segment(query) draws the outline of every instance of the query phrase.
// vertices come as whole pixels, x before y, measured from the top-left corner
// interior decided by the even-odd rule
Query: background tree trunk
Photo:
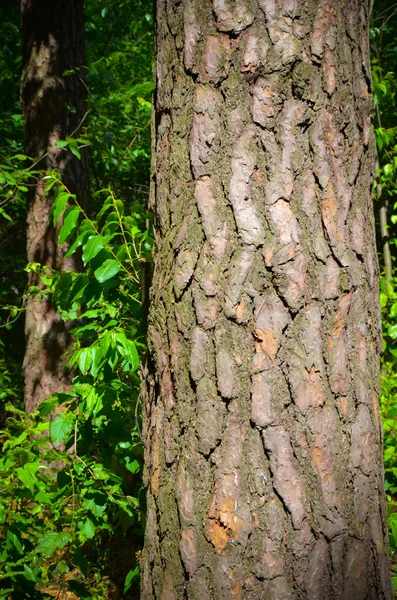
[[[381,427],[378,404],[379,384],[380,316],[378,301],[378,273],[371,194],[375,159],[368,47],[368,3],[364,0],[212,0],[157,0],[157,50],[152,203],[156,217],[156,246],[149,326],[149,357],[145,391],[146,482],[148,486],[146,538],[142,559],[142,598],[161,600],[197,599],[292,600],[379,600],[392,598],[385,521]]]
[[[23,69],[21,89],[25,126],[25,153],[38,163],[35,168],[46,170],[56,169],[61,172],[65,185],[76,194],[81,205],[87,208],[89,203],[89,181],[87,155],[84,149],[80,161],[68,150],[57,148],[56,142],[69,136],[80,136],[86,110],[86,90],[84,71],[84,33],[83,0],[21,0],[23,52]],[[70,382],[70,375],[61,357],[70,344],[70,337],[61,318],[48,297],[41,299],[32,296],[28,301],[26,311],[26,349],[24,363],[26,408],[28,413],[53,392],[65,390]],[[28,211],[27,254],[28,261],[58,269],[79,270],[78,261],[74,256],[60,263],[65,247],[61,251],[57,245],[57,231],[49,220],[51,197],[43,195],[46,185],[42,175],[30,190]],[[37,275],[31,274],[29,280],[30,285],[39,285]],[[74,74],[64,73],[73,70]]]

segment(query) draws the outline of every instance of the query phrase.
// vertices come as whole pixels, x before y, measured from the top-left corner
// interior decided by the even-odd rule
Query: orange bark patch
[[[276,356],[278,348],[278,338],[274,338],[273,334],[271,330],[264,330],[256,328],[254,331],[254,334],[258,341],[260,347],[266,354],[271,360],[274,360]]]
[[[209,510],[209,516],[206,527],[208,537],[218,553],[222,552],[226,546],[229,540],[238,540],[245,522],[242,518],[235,514],[235,502],[233,498],[229,496],[222,499],[220,511],[216,507],[216,498],[215,495],[212,499]]]
[[[220,519],[222,523],[227,529],[229,533],[234,540],[238,540],[245,521],[235,514],[235,502],[232,497],[228,497],[222,500],[221,509],[219,513]]]
[[[240,582],[237,582],[231,589],[231,594],[233,599],[236,600],[242,600],[242,587]]]
[[[236,318],[238,323],[240,324],[246,321],[248,315],[247,310],[247,303],[245,299],[243,298],[241,302],[237,305],[236,312]]]
[[[218,520],[212,519],[207,520],[207,534],[216,551],[220,554],[224,549],[229,541],[229,537],[226,529]]]
[[[343,396],[338,398],[338,402],[339,408],[343,416],[346,417],[347,415],[348,409],[348,405],[347,398]]]

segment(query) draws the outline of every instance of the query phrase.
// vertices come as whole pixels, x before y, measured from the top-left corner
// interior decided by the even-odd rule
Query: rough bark
[[[72,193],[76,194],[80,203],[87,208],[89,203],[89,181],[87,155],[84,149],[80,161],[68,150],[57,148],[56,142],[69,136],[80,136],[86,109],[86,86],[84,80],[84,35],[83,0],[21,0],[23,55],[23,71],[21,85],[21,92],[25,125],[25,153],[37,163],[35,168],[45,171],[56,169],[62,174],[63,181]],[[62,358],[70,343],[70,336],[60,316],[48,297],[30,297],[26,309],[26,349],[24,362],[25,392],[25,403],[28,413],[53,392],[67,389],[70,383],[70,374]],[[72,257],[60,263],[65,247],[61,249],[57,247],[57,230],[50,222],[51,195],[44,195],[45,186],[44,174],[31,186],[28,201],[27,260],[56,269],[79,270],[78,259]],[[36,275],[30,274],[29,285],[40,285]],[[63,74],[74,69],[75,74]]]
[[[361,0],[157,0],[157,53],[152,201],[156,222],[156,247],[148,331],[149,355],[144,396],[147,521],[142,563],[142,600],[218,599],[273,600],[391,600],[392,593],[389,573],[383,478],[381,425],[378,404],[379,382],[380,316],[378,301],[378,272],[371,191],[375,159],[368,47],[368,2]]]

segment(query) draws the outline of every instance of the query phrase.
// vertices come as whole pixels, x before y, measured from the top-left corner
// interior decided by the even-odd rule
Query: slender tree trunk
[[[156,220],[156,245],[149,325],[149,358],[144,392],[147,502],[147,526],[142,562],[142,599],[171,600],[391,600],[386,530],[379,395],[380,313],[378,303],[378,272],[371,193],[375,158],[368,49],[368,4],[367,0],[157,0],[157,54],[152,202]]]
[[[56,169],[61,173],[65,184],[78,198],[80,203],[87,208],[89,203],[89,186],[88,165],[86,151],[82,150],[82,159],[78,160],[69,150],[58,148],[56,142],[69,136],[79,137],[86,112],[86,86],[84,80],[84,33],[83,0],[21,0],[23,51],[23,68],[21,91],[25,124],[25,153],[38,163],[35,168],[45,171]],[[26,409],[28,413],[53,392],[65,390],[70,385],[70,375],[61,357],[70,344],[70,337],[60,316],[48,297],[30,297],[26,311],[26,350],[24,364]],[[78,260],[73,257],[59,263],[65,249],[60,250],[57,245],[57,229],[53,227],[49,219],[51,196],[44,194],[45,186],[44,174],[30,190],[28,211],[27,250],[27,260],[56,269],[79,270]],[[39,285],[37,275],[31,274],[29,281],[30,285]]]

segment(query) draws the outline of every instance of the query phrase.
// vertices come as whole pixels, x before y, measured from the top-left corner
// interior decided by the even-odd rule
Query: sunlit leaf
[[[69,541],[69,535],[64,532],[53,532],[51,531],[46,533],[40,538],[38,543],[35,549],[35,552],[42,555],[47,558],[52,557],[56,550],[60,549],[66,546]]]
[[[95,270],[94,274],[96,278],[99,283],[103,283],[109,279],[115,276],[122,268],[120,263],[116,260],[112,259],[108,259],[99,268]]]
[[[100,235],[95,235],[90,237],[86,243],[85,243],[82,256],[84,264],[86,264],[100,252],[104,247],[106,243],[105,239]]]
[[[50,433],[52,444],[56,445],[66,440],[73,428],[76,416],[73,413],[65,412],[60,414],[51,422],[50,429]]]
[[[58,236],[58,243],[61,244],[68,239],[71,234],[75,232],[76,227],[79,217],[81,213],[81,209],[77,207],[71,207],[66,210],[64,217],[62,226]]]

